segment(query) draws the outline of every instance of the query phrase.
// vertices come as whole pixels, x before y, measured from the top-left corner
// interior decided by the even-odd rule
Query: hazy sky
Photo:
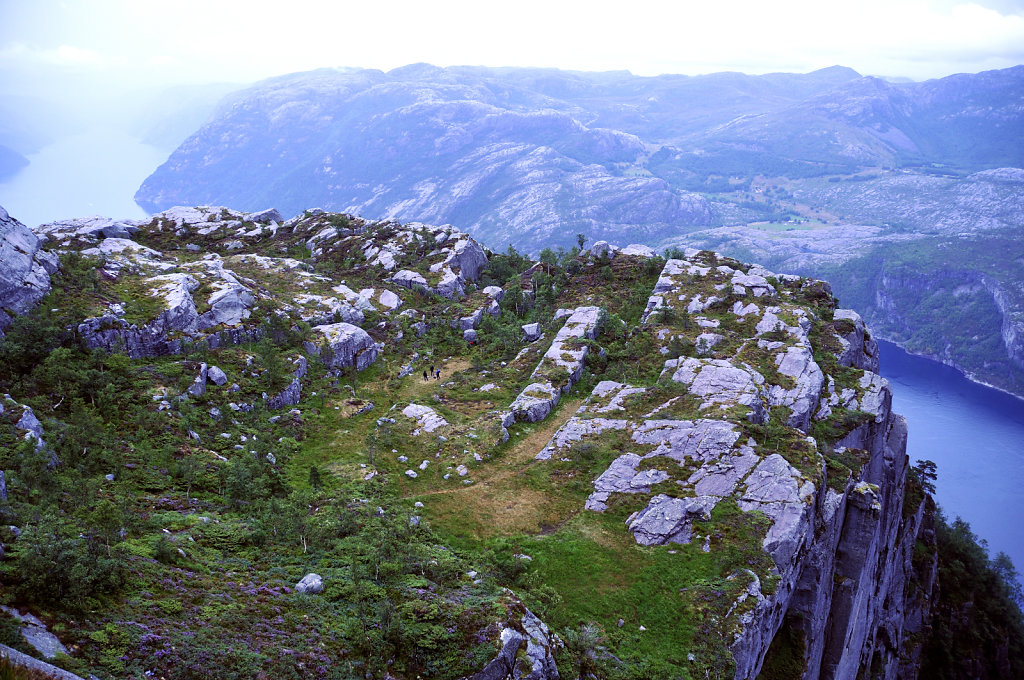
[[[923,79],[1024,63],[1024,0],[866,0],[838,2],[830,0],[693,0],[605,2],[447,0],[417,1],[374,0],[319,2],[308,0],[0,0],[0,87],[14,93],[62,76],[83,81],[99,74],[126,86],[215,81],[247,82],[273,75],[325,66],[355,66],[388,69],[409,63],[540,66],[585,70],[627,69],[637,74],[794,71],[803,72],[835,64],[847,65],[862,73]]]

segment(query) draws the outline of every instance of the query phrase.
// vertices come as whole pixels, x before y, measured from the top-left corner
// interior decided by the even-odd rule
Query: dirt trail
[[[554,434],[577,410],[585,399],[581,398],[563,399],[557,412],[557,416],[549,416],[539,428],[513,443],[502,459],[480,468],[474,484],[456,488],[435,490],[409,495],[408,498],[421,497],[443,494],[479,492],[481,487],[490,487],[496,483],[508,479],[533,463],[534,458],[550,440]]]

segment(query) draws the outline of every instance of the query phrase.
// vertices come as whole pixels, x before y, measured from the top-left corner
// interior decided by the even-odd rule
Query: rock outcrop
[[[536,381],[525,388],[508,408],[515,420],[534,422],[544,419],[564,394],[579,380],[590,347],[583,341],[596,337],[603,312],[599,307],[577,307],[566,320],[531,375]]]
[[[499,650],[497,656],[493,659],[479,672],[473,675],[469,680],[505,680],[512,678],[519,680],[557,680],[560,676],[555,663],[555,651],[563,645],[549,627],[521,604],[510,608],[510,616],[501,629],[498,638]]]
[[[33,231],[12,217],[0,205],[0,337],[11,322],[13,315],[26,314],[50,289],[50,276],[59,268],[59,259],[52,253],[41,249],[42,241]]]
[[[372,339],[362,328],[343,322],[341,323],[317,326],[312,329],[322,340],[322,344],[306,343],[306,350],[319,356],[329,368],[343,368],[353,366],[358,370],[362,370],[371,365],[376,358],[378,349]]]

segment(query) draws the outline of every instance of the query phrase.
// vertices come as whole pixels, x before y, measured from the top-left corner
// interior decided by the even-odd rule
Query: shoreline
[[[915,352],[907,349],[904,344],[895,340],[880,335],[872,334],[878,340],[886,342],[897,347],[908,355],[929,360],[954,369],[970,382],[988,388],[992,389],[1024,402],[1024,395],[1019,394],[989,383],[985,382],[956,364],[942,359],[934,355]]]

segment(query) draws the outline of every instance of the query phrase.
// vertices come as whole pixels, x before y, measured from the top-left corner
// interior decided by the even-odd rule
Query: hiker
[[[423,377],[424,381],[427,381],[428,379],[428,375],[426,370],[424,370],[423,373]]]
[[[441,373],[440,369],[437,369],[436,372],[436,379],[439,380],[440,380]]]
[[[429,370],[429,374],[432,376],[435,375],[435,366],[433,365],[431,365]]]

